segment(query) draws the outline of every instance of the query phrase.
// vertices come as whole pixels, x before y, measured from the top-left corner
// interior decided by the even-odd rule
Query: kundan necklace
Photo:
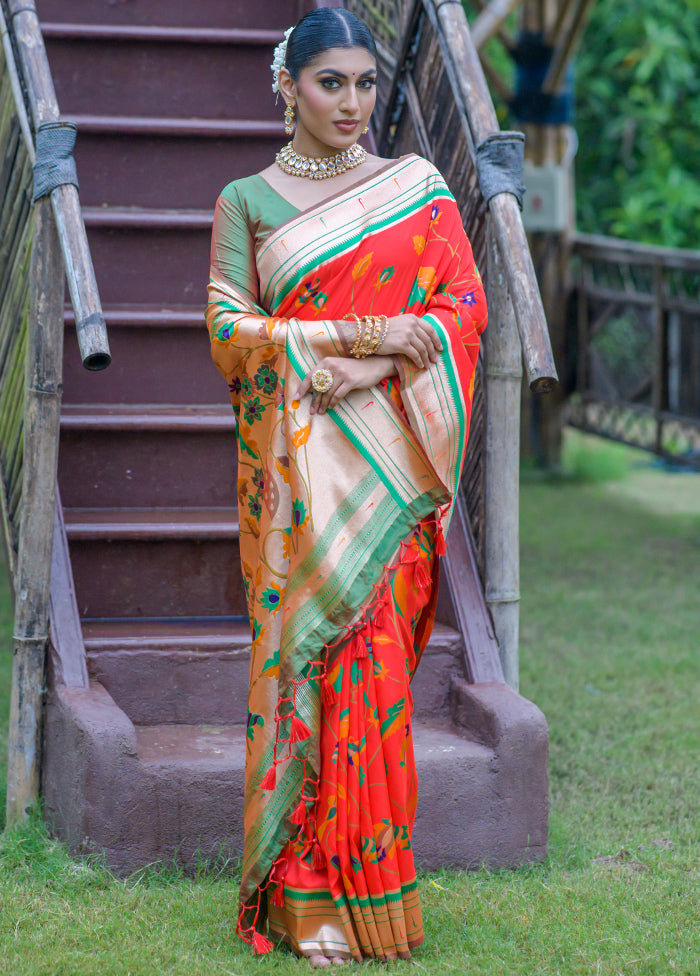
[[[362,146],[355,144],[343,151],[332,156],[317,158],[304,156],[295,151],[291,141],[278,152],[275,158],[277,165],[285,172],[292,175],[318,180],[333,177],[358,166],[366,160],[367,152]]]

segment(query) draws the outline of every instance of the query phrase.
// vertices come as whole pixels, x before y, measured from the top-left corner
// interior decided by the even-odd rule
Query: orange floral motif
[[[414,249],[418,255],[421,255],[425,249],[426,243],[425,237],[422,235],[415,235],[413,238],[413,243]]]
[[[307,442],[310,433],[311,425],[307,424],[306,426],[293,433],[293,441],[294,445],[297,449]]]
[[[352,279],[355,281],[366,273],[370,267],[374,251],[369,253],[369,254],[357,261],[352,271]]]
[[[436,277],[435,268],[431,267],[421,267],[418,271],[417,280],[420,287],[424,289],[426,294],[425,299],[425,303],[429,302],[431,298],[436,285]]]

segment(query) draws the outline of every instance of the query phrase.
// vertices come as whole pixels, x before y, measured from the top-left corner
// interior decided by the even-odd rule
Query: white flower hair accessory
[[[274,51],[274,57],[273,62],[270,66],[273,73],[273,78],[272,89],[273,93],[279,93],[278,78],[279,71],[285,66],[287,43],[289,38],[295,27],[290,27],[285,31],[284,38],[276,47]]]

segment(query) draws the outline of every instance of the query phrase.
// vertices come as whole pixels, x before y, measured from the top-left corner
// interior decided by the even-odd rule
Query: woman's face
[[[333,48],[320,54],[302,70],[294,88],[294,98],[296,105],[296,128],[294,146],[298,152],[312,156],[328,155],[355,144],[370,118],[376,101],[376,63],[374,57],[364,47],[349,48]]]

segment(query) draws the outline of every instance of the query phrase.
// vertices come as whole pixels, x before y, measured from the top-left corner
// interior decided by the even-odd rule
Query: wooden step
[[[117,617],[143,617],[241,616],[247,613],[240,572],[237,513],[234,508],[138,509],[65,509],[64,514],[80,617],[112,618]]]
[[[138,116],[71,115],[79,127],[75,155],[80,181],[81,200],[84,206],[194,207],[211,210],[222,188],[231,181],[261,170],[273,161],[275,153],[286,140],[280,110],[270,118],[216,120],[197,118],[153,118]]]
[[[155,542],[186,538],[201,540],[238,538],[238,519],[233,509],[219,508],[72,508],[65,511],[66,531],[69,540],[100,541],[138,541],[151,540]]]
[[[212,618],[160,620],[122,620],[84,621],[83,629],[90,676],[99,681],[133,722],[144,725],[183,723],[206,723],[211,724],[246,723],[251,634],[248,618]]]
[[[235,506],[237,502],[237,446],[233,412],[230,403],[221,406],[185,405],[111,405],[98,404],[64,405],[61,416],[61,463],[59,481],[63,504],[69,508],[86,510],[127,508],[138,509],[191,507]],[[196,478],[182,476],[186,471],[196,472]]]
[[[131,2],[104,0],[37,0],[36,7],[42,22],[65,23],[71,24],[76,22],[99,25],[136,25],[200,29],[205,28],[234,29],[263,27],[269,30],[283,30],[297,21],[299,16],[298,0],[265,0],[263,8],[246,0],[200,0],[190,3],[175,3],[171,0],[133,0]]]
[[[264,117],[272,119],[280,116],[271,87],[270,65],[275,45],[281,40],[282,32],[257,29],[198,29],[179,27],[154,27],[42,23],[42,29],[59,105],[63,114],[72,117],[74,113],[125,114],[184,117],[195,116],[215,119]]]
[[[211,228],[214,211],[126,208],[84,208],[83,213],[101,298],[107,304],[120,304],[127,296],[130,303],[157,303],[183,305],[204,304],[209,273]]]
[[[163,860],[186,860],[197,854],[215,856],[223,849],[228,853],[240,853],[243,842],[243,802],[246,746],[246,725],[177,725],[135,726],[140,802],[135,813],[140,822],[150,822],[145,832]],[[493,750],[468,739],[448,728],[413,722],[414,752],[419,783],[418,806],[412,842],[417,864],[424,869],[435,869],[446,864],[479,866],[483,841],[478,830],[471,830],[474,824],[493,823],[497,818],[499,778],[495,775]],[[156,819],[148,813],[154,809],[159,811]],[[121,857],[129,852],[122,846]]]
[[[209,340],[202,305],[165,308],[157,305],[103,306],[112,354],[112,363],[107,371],[96,373],[83,369],[80,358],[72,308],[66,309],[63,403],[71,405],[83,403],[122,404],[184,404],[204,405],[217,404],[231,411],[227,386],[211,360]]]
[[[247,695],[250,661],[250,628],[247,616],[235,618],[117,619],[87,620],[82,623],[90,675],[104,686],[131,720],[137,724],[246,722],[247,718]],[[437,623],[411,686],[415,715],[418,720],[432,720],[449,714],[449,692],[452,675],[462,673],[462,643],[459,632]]]

